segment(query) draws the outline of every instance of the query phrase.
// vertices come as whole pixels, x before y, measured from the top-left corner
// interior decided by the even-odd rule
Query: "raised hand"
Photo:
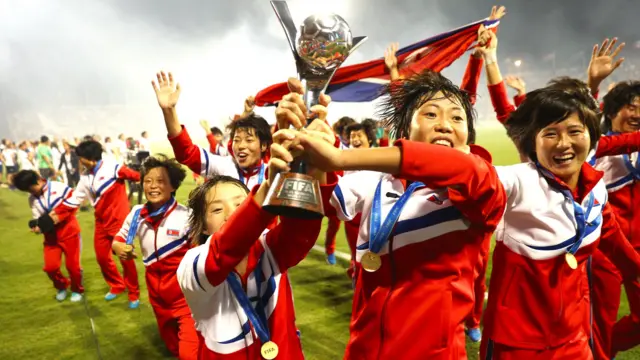
[[[623,58],[616,59],[620,52],[624,47],[626,43],[621,43],[618,47],[614,49],[618,39],[613,37],[613,40],[605,39],[600,47],[598,44],[594,44],[592,55],[587,72],[588,72],[588,84],[592,91],[593,92],[597,91],[600,83],[618,68],[623,63],[625,59]]]
[[[255,97],[253,96],[248,96],[245,100],[244,104],[243,117],[248,115],[253,112],[255,105]]]
[[[157,78],[157,83],[154,81],[152,81],[152,85],[156,94],[157,100],[160,108],[165,109],[171,109],[175,108],[179,98],[181,90],[179,84],[174,82],[173,78],[172,73],[160,72],[156,74]]]
[[[521,95],[526,94],[526,84],[523,79],[517,76],[507,76],[504,80],[507,86],[508,86],[516,90],[520,96]]]
[[[389,69],[397,68],[398,64],[398,61],[396,55],[399,45],[397,42],[389,45],[385,50],[384,55],[384,59],[386,67]]]
[[[493,5],[489,19],[490,20],[497,20],[501,19],[505,14],[506,16],[506,8],[503,6],[498,7]]]
[[[205,133],[207,134],[211,133],[211,129],[207,120],[203,119],[199,121],[200,126],[204,129]]]
[[[288,82],[290,93],[284,96],[277,106],[276,113],[276,118],[279,129],[288,129],[291,125],[296,129],[301,129],[307,124],[307,109],[304,103],[303,96],[303,87],[299,80],[291,77]],[[311,108],[311,114],[326,119],[327,111],[327,107],[331,100],[328,95],[322,94],[319,100],[319,104]]]

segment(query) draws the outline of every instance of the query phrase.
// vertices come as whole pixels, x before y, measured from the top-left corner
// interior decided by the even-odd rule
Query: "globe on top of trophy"
[[[321,15],[311,15],[304,20],[297,35],[296,44],[297,53],[303,61],[309,65],[311,71],[315,73],[324,72],[335,70],[346,60],[353,46],[353,39],[351,31],[345,20],[340,16],[336,14],[323,14]]]
[[[271,1],[272,6],[285,32],[290,49],[295,59],[297,72],[304,88],[304,102],[307,109],[319,103],[320,96],[327,88],[334,74],[347,58],[359,45],[363,43],[366,37],[353,37],[350,28],[344,19],[337,14],[315,15],[307,17],[298,28],[295,24],[285,1]],[[262,208],[277,215],[306,219],[321,218],[324,212],[319,182],[307,174],[307,164],[300,159],[294,159],[290,172],[277,174],[269,190]],[[307,122],[311,122],[314,118],[308,117]]]

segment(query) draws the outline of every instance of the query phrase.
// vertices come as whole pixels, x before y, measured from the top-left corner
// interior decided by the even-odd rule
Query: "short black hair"
[[[45,135],[43,135],[40,137],[40,141],[41,143],[45,143],[50,140],[49,139],[46,135]]]
[[[35,171],[31,170],[21,170],[12,177],[12,183],[17,189],[21,191],[28,192],[30,187],[37,184],[41,177]]]
[[[209,190],[220,183],[228,183],[233,184],[241,188],[248,194],[250,190],[248,188],[243,182],[233,177],[224,175],[217,175],[207,179],[203,184],[202,184],[191,191],[189,195],[188,206],[191,210],[189,217],[189,236],[192,242],[196,245],[203,243],[202,235],[203,235],[206,229],[206,216],[207,206],[206,197]]]
[[[141,131],[141,136],[145,136],[143,135],[147,134],[147,131],[143,131],[142,133]]]
[[[223,132],[217,127],[211,127],[210,129],[213,135],[218,135],[223,136]]]
[[[266,145],[266,150],[262,152],[262,157],[268,151],[272,143],[272,136],[270,127],[266,120],[262,117],[253,113],[250,114],[233,122],[227,127],[230,132],[231,140],[235,137],[236,132],[241,131],[253,132],[254,135],[258,137],[261,146]]]
[[[597,113],[581,99],[571,92],[550,88],[543,88],[528,93],[522,103],[510,116],[507,122],[507,133],[514,142],[521,153],[536,163],[537,159],[535,144],[537,134],[544,128],[552,124],[558,123],[564,120],[573,113],[577,113],[579,118],[589,131],[590,137],[590,149],[594,149],[600,137],[599,118]]]
[[[579,79],[573,78],[566,76],[561,76],[552,79],[548,82],[546,87],[550,89],[562,90],[576,97],[576,99],[582,102],[592,110],[599,113],[599,105],[597,101],[593,96],[586,82]]]
[[[143,162],[141,166],[140,175],[141,182],[144,183],[144,178],[148,173],[152,169],[161,167],[166,169],[171,185],[175,191],[171,194],[175,195],[175,193],[178,189],[186,176],[186,172],[178,161],[174,158],[169,158],[162,154],[156,154],[156,155],[147,157]]]
[[[98,142],[94,140],[85,140],[76,147],[75,151],[78,156],[91,161],[100,161],[102,158],[102,154],[103,150],[102,145]]]
[[[463,90],[439,73],[427,70],[410,77],[401,82],[395,81],[386,86],[383,95],[389,95],[379,107],[377,117],[385,120],[385,126],[389,128],[391,136],[397,139],[409,138],[411,122],[415,111],[428,101],[436,98],[437,93],[442,93],[442,97],[459,103],[466,114],[468,129],[468,144],[475,143],[476,132],[474,127],[475,113],[468,93]]]
[[[358,131],[364,131],[364,132],[368,139],[369,145],[374,145],[376,142],[376,135],[375,128],[369,123],[361,122],[363,123],[356,123],[346,126],[346,132],[349,137],[351,132]]]
[[[627,81],[619,83],[603,97],[603,106],[604,120],[602,126],[603,132],[611,131],[612,124],[612,120],[623,107],[632,103],[636,97],[640,97],[640,81]]]
[[[551,79],[547,82],[546,87],[552,88],[560,90],[567,90],[579,88],[584,88],[588,89],[587,83],[580,79],[574,78],[567,76],[560,76]]]
[[[347,116],[343,116],[333,125],[333,129],[336,134],[340,136],[345,131],[346,127],[352,124],[356,123],[356,121],[352,118]]]

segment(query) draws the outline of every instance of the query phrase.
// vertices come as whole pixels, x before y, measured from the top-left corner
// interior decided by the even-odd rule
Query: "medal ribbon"
[[[134,240],[140,223],[139,219],[142,208],[137,209],[134,213],[126,239],[126,244],[133,245]],[[152,218],[158,216],[162,215],[174,204],[175,200],[172,196],[169,201],[168,201],[160,208],[154,212],[149,214],[148,217]]]
[[[260,166],[260,167],[257,185],[261,185],[264,179],[266,167],[264,163],[264,161]],[[243,182],[246,186],[248,184],[248,180],[245,181],[245,177],[243,171],[236,165],[238,172],[239,176],[239,180]]]
[[[94,184],[96,177],[97,173],[99,169],[102,165],[103,161],[101,160],[99,160],[94,168],[94,169],[91,170],[91,174],[93,175],[93,178],[91,183],[90,190],[94,197],[95,199],[96,195],[96,191],[94,189]]]
[[[571,191],[559,183],[556,178],[551,172],[544,168],[539,163],[535,163],[539,171],[547,181],[549,185],[562,193],[564,197],[572,202],[574,211],[574,215],[577,225],[576,234],[574,238],[574,242],[569,246],[567,248],[567,252],[574,255],[580,247],[585,236],[585,232],[587,223],[587,220],[595,202],[595,197],[592,190],[589,194],[589,197],[587,203],[587,208],[586,213],[582,206],[582,205],[576,202]]]
[[[406,190],[393,206],[382,224],[381,223],[381,193],[382,179],[378,182],[373,201],[370,222],[370,231],[369,250],[374,253],[378,253],[387,241],[395,225],[398,220],[402,210],[406,204],[413,192],[419,188],[426,186],[420,182],[414,182],[408,186]]]
[[[250,301],[239,280],[239,276],[232,271],[227,277],[227,281],[230,285],[231,289],[251,323],[261,342],[264,344],[270,341],[270,335],[266,316],[262,307],[261,283],[262,281],[262,255],[254,272],[254,277],[257,285],[257,296],[258,300],[256,306],[261,310],[260,312],[262,316],[259,316],[255,308],[252,306]]]

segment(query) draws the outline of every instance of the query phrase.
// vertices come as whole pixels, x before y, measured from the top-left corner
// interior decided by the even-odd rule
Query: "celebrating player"
[[[81,238],[79,225],[75,215],[78,205],[73,198],[73,190],[61,182],[49,181],[41,177],[34,170],[22,170],[13,177],[13,184],[17,189],[30,193],[29,202],[34,218],[29,223],[30,230],[37,234],[44,234],[44,270],[52,281],[54,286],[58,291],[56,297],[57,301],[63,301],[67,295],[67,289],[70,285],[72,293],[70,300],[74,302],[81,301],[84,291],[82,284],[82,270],[80,264]],[[70,279],[66,278],[60,271],[61,255],[65,254],[65,263]]]
[[[125,220],[129,211],[129,203],[126,193],[125,180],[138,182],[141,178],[138,173],[114,161],[102,160],[102,145],[95,140],[88,140],[79,144],[76,148],[76,153],[82,166],[86,169],[74,193],[77,203],[81,204],[85,199],[89,198],[95,209],[95,219],[94,244],[97,260],[105,280],[110,287],[109,291],[105,296],[105,300],[110,301],[114,299],[125,290],[125,285],[128,291],[129,307],[133,309],[139,307],[139,287],[136,267],[132,260],[121,260],[124,276],[124,281],[118,270],[112,257],[112,242]]]
[[[185,171],[177,161],[160,156],[153,156],[146,159],[142,164],[141,173],[142,184],[147,203],[143,205],[136,205],[130,212],[111,246],[121,260],[130,260],[136,256],[134,241],[135,236],[140,237],[140,251],[146,271],[146,281],[149,294],[149,299],[154,311],[162,339],[170,352],[181,359],[197,359],[198,349],[198,340],[190,310],[177,282],[176,271],[188,248],[188,225],[189,211],[187,207],[177,203],[174,196],[186,175]]]
[[[289,170],[287,163],[293,160],[290,141],[291,133],[281,133],[271,148],[272,157],[269,163],[268,178],[250,191],[243,182],[229,176],[213,176],[190,194],[189,206],[193,211],[190,219],[191,237],[198,246],[188,251],[178,269],[178,280],[192,312],[196,327],[204,343],[200,351],[200,359],[272,359],[303,359],[301,346],[296,327],[292,294],[286,271],[303,259],[315,242],[319,233],[321,220],[304,220],[281,217],[278,225],[270,231],[264,231],[274,221],[274,215],[262,210],[261,206],[276,173]],[[335,183],[335,175],[322,173],[309,169],[322,184],[328,181]],[[322,185],[323,201],[328,202],[331,185]],[[333,136],[326,136],[324,141],[333,142]]]

